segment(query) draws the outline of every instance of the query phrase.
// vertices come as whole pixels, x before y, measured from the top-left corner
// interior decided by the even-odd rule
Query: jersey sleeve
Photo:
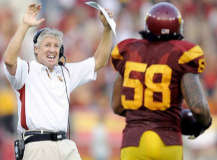
[[[184,43],[183,45],[182,52],[181,56],[178,59],[178,64],[181,71],[181,72],[186,73],[190,73],[199,74],[203,72],[206,66],[206,64],[203,50],[201,48],[199,45],[196,45],[192,43]]]
[[[122,75],[123,73],[126,60],[128,52],[127,54],[127,47],[130,43],[134,41],[136,39],[128,39],[126,40],[125,40],[117,44],[112,51],[111,58],[112,56],[112,63],[116,71],[117,71]]]
[[[18,90],[22,88],[27,78],[28,74],[28,63],[20,58],[18,56],[17,61],[17,66],[15,75],[11,75],[8,71],[6,66],[4,63],[4,70],[5,74],[11,85],[15,90]]]

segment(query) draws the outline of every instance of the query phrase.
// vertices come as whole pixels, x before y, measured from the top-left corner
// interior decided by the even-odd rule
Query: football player
[[[205,62],[203,50],[196,44],[183,40],[183,21],[180,12],[173,4],[165,2],[161,2],[154,5],[148,12],[145,18],[146,25],[144,31],[140,32],[143,39],[128,39],[123,41],[116,45],[112,52],[112,61],[114,68],[119,72],[114,84],[112,103],[112,107],[115,113],[120,115],[126,117],[126,125],[123,131],[123,136],[121,150],[121,160],[182,160],[183,156],[182,145],[182,133],[186,135],[192,135],[196,138],[211,125],[211,117],[208,104],[198,76],[205,69]],[[181,105],[184,97],[195,121],[189,122],[185,119],[181,126],[181,121],[187,116],[181,116],[182,110]],[[191,126],[185,126],[191,123]]]

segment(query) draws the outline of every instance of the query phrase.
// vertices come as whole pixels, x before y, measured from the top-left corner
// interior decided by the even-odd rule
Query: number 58
[[[124,78],[123,87],[135,88],[134,89],[134,99],[132,100],[127,100],[125,95],[123,93],[121,96],[121,100],[122,104],[125,109],[130,109],[135,110],[139,108],[144,105],[147,108],[151,110],[165,110],[170,107],[170,103],[171,93],[169,87],[171,80],[172,74],[172,70],[168,65],[162,64],[154,64],[150,66],[147,69],[147,64],[127,61],[125,67]],[[130,78],[130,74],[132,71],[141,72],[143,72],[145,77],[144,78],[144,84],[138,79],[134,79]],[[155,74],[160,74],[162,75],[161,82],[154,82],[153,79]],[[154,93],[161,93],[162,97],[162,101],[155,101],[154,98]]]

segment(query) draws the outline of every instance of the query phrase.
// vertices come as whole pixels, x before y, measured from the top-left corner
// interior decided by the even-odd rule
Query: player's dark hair
[[[180,34],[174,34],[176,35],[172,34],[167,34],[159,36],[157,36],[150,32],[143,30],[141,31],[139,31],[139,33],[142,38],[147,40],[151,42],[162,41],[177,40],[182,40],[184,37]]]

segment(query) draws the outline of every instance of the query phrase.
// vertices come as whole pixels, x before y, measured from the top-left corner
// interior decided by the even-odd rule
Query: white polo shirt
[[[19,58],[17,60],[17,68],[15,76],[10,75],[5,65],[4,64],[4,69],[7,77],[10,82],[16,93],[18,104],[18,132],[22,132],[25,130],[39,130],[62,131],[67,131],[68,118],[69,106],[67,96],[69,97],[71,92],[77,87],[92,80],[96,80],[96,73],[94,72],[95,66],[95,59],[92,57],[83,61],[75,63],[66,63],[64,68],[62,67],[64,74],[66,82],[66,86],[65,85],[62,73],[60,66],[55,66],[53,71],[49,72],[48,68],[41,64],[36,61],[31,61],[29,64],[25,61]],[[67,95],[66,95],[66,89],[67,87]]]

